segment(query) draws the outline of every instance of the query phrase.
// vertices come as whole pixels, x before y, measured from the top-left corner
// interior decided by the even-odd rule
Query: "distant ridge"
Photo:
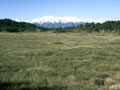
[[[30,22],[38,26],[49,28],[58,28],[63,27],[61,28],[71,27],[75,27],[81,24],[90,23],[94,22],[95,23],[99,23],[97,22],[102,23],[105,21],[101,21],[87,20],[81,20],[77,18],[73,17],[59,17],[49,16],[45,16],[40,18],[34,19],[31,21]]]

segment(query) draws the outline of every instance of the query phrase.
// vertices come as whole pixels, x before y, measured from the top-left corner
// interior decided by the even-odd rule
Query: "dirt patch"
[[[53,69],[45,66],[41,66],[37,67],[33,67],[26,70],[28,71],[32,71],[37,70],[47,71],[45,72],[49,71],[53,71]]]
[[[116,81],[111,78],[107,78],[106,77],[105,82],[107,85],[111,85],[115,83],[115,82]]]
[[[111,90],[120,90],[120,83],[112,85],[108,88]]]

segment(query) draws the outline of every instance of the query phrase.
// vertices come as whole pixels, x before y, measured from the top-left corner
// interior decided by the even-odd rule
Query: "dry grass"
[[[22,89],[31,90],[85,90],[99,90],[114,89],[112,90],[120,89],[120,54],[120,38],[119,34],[115,33],[106,33],[102,34],[98,33],[90,33],[92,34],[86,33],[65,33],[61,34],[57,33],[46,32],[44,33],[0,33],[0,88],[4,90],[5,89],[10,90],[8,89],[19,90],[17,89],[24,90]]]

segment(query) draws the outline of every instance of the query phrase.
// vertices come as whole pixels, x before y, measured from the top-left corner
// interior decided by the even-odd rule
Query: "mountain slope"
[[[81,24],[85,24],[86,22],[89,23],[93,22],[97,23],[98,22],[102,23],[104,21],[100,21],[88,20],[90,21],[86,20],[81,20],[77,18],[73,17],[59,17],[49,16],[45,16],[37,19],[34,19],[30,22],[38,26],[49,28],[58,28],[63,27],[61,28],[72,27],[76,27]]]
[[[10,19],[0,19],[0,31],[14,32],[18,32],[27,31],[35,31],[35,30],[40,28],[35,25],[29,23],[23,22],[17,22]]]
[[[63,27],[61,28],[72,27],[76,27],[81,24],[85,24],[85,22],[76,23],[70,22],[64,23],[60,22],[56,23],[48,22],[43,23],[39,23],[35,22],[37,23],[32,23],[38,26],[44,27],[47,28],[58,28]]]

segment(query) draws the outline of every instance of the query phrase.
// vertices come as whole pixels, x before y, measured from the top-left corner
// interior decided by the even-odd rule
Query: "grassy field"
[[[0,36],[0,90],[10,90],[8,89],[15,90],[116,90],[120,90],[120,34],[107,34],[109,33],[103,34],[93,34],[71,33],[64,33],[62,34],[46,32],[47,33],[2,33],[1,31]]]

